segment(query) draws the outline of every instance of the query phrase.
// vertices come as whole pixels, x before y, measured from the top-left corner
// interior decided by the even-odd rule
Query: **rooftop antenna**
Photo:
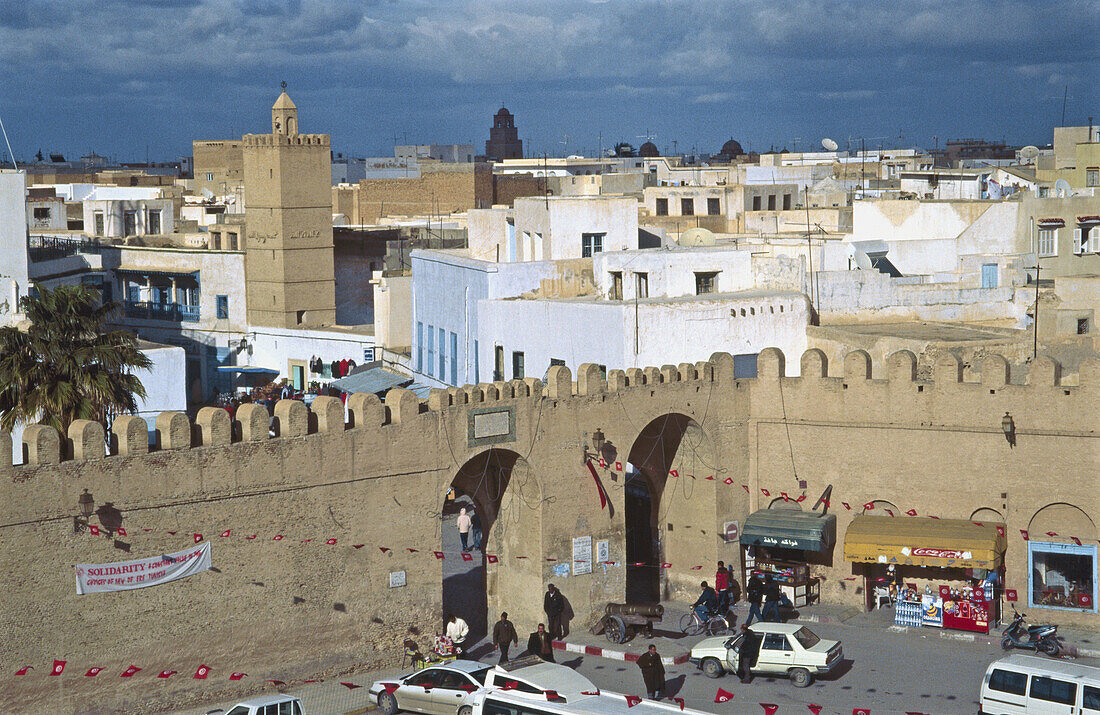
[[[569,137],[566,133],[563,136],[563,141],[559,142],[563,144],[563,156],[568,158],[568,145]]]
[[[837,142],[827,137],[821,140],[821,144],[823,148],[827,151],[832,152],[837,150],[838,146]]]
[[[1066,107],[1068,96],[1068,84],[1065,86],[1063,98],[1062,113],[1061,124],[1059,125],[1065,127],[1065,119]]]
[[[0,131],[2,131],[4,138],[6,144],[10,155],[12,159],[13,167],[16,170],[18,170],[17,162],[12,152],[8,138],[1,118],[0,121]]]

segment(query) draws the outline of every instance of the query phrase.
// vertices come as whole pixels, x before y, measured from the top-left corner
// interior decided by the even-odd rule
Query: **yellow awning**
[[[848,527],[844,541],[844,556],[847,561],[906,565],[993,569],[1001,563],[1006,546],[1006,539],[998,530],[999,524],[917,517],[886,517],[862,515],[855,517]]]

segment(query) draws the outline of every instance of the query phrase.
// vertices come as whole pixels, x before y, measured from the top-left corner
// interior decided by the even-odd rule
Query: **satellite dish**
[[[1020,149],[1019,153],[1021,158],[1029,161],[1035,159],[1039,154],[1039,149],[1035,146],[1029,145]]]
[[[211,200],[214,198],[214,194],[209,189],[205,188],[201,191],[206,200]]]
[[[824,149],[828,151],[837,151],[838,145],[835,141],[827,137],[822,139],[821,144]]]
[[[683,247],[710,246],[716,245],[716,237],[710,230],[700,227],[693,227],[683,232],[676,243]]]
[[[1064,179],[1057,179],[1054,185],[1055,195],[1060,198],[1064,198],[1069,196],[1072,194],[1070,184]]]

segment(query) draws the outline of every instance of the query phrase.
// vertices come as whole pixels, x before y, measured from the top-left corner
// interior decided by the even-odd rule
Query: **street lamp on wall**
[[[1002,430],[1010,446],[1010,448],[1015,446],[1016,442],[1016,433],[1014,421],[1010,414],[1007,410],[1001,421]]]
[[[78,498],[78,515],[74,516],[74,534],[79,534],[83,528],[88,527],[90,517],[95,513],[95,504],[93,496],[85,488]]]
[[[601,429],[597,428],[593,433],[591,438],[592,448],[591,453],[587,444],[583,445],[583,461],[587,462],[591,460],[600,460],[606,441],[605,436]]]

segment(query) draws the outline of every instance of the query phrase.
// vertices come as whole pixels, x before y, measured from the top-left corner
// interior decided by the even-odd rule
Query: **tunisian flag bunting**
[[[15,675],[20,676],[24,676],[27,674],[28,670],[33,668],[33,666],[24,666],[15,672]]]
[[[853,708],[852,715],[870,715],[871,713],[870,709],[864,708]]]
[[[820,715],[820,714],[824,706],[813,704],[808,704],[807,707],[814,715]]]
[[[92,667],[85,673],[85,677],[94,677],[98,675],[103,669],[102,667]]]
[[[203,535],[200,533],[193,533],[193,537],[194,543],[198,544],[199,543],[203,540]]]
[[[60,676],[63,672],[67,661],[61,660],[53,660],[53,667],[50,676]]]
[[[625,697],[628,708],[631,708],[641,703],[642,699],[641,697],[633,695],[627,695],[623,697]]]
[[[675,697],[670,697],[671,700],[679,705],[680,710],[683,711],[685,708],[685,701],[683,698]]]
[[[241,672],[235,672],[230,675],[229,679],[233,681],[239,681],[248,674]]]
[[[209,667],[205,665],[200,664],[192,678],[195,679],[206,679],[209,673]]]
[[[121,673],[120,677],[124,677],[128,678],[131,677],[138,672],[143,669],[134,665],[130,665],[126,670]]]
[[[592,460],[586,460],[586,465],[596,485],[600,501],[601,509],[603,509],[607,507],[608,500],[607,495],[596,470],[591,461]]]
[[[715,698],[714,703],[724,703],[730,701],[735,695],[721,688],[718,688]]]
[[[778,710],[778,705],[771,703],[759,703],[762,708],[763,708],[765,715],[774,715]]]
[[[171,677],[171,675],[175,674],[179,671],[171,670],[162,670],[157,676],[157,678],[166,679]]]

